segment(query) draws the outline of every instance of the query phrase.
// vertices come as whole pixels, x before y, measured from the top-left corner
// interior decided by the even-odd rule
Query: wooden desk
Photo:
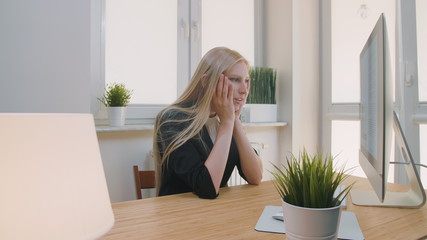
[[[244,185],[220,189],[220,196],[214,200],[201,199],[190,193],[132,201],[116,203],[113,204],[113,209],[116,219],[113,229],[101,239],[119,240],[146,239],[216,239],[220,240],[231,239],[285,239],[285,235],[271,233],[257,232],[254,228],[265,206],[270,205],[281,206],[280,198],[271,181],[261,183],[259,186]],[[355,212],[366,240],[375,239],[411,239],[415,240],[427,235],[427,205],[420,209],[379,208],[373,207],[361,207],[353,205],[348,198],[346,211]],[[351,180],[357,180],[354,189],[369,189],[369,185],[366,179],[351,177]],[[392,184],[389,189],[396,191],[402,190],[402,186]]]

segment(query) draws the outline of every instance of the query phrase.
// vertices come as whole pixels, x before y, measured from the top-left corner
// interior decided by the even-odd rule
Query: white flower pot
[[[125,123],[126,107],[108,107],[108,113],[109,125],[112,126],[123,126]]]
[[[277,104],[246,104],[243,109],[241,116],[242,123],[243,122],[251,123],[262,122],[277,122]]]
[[[292,240],[328,240],[337,239],[338,230],[341,214],[341,210],[340,206],[329,208],[307,208],[295,206],[282,201],[283,213],[287,239]]]

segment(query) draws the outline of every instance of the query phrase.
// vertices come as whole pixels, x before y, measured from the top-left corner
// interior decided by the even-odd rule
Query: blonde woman
[[[262,178],[262,162],[251,146],[246,136],[239,118],[249,92],[250,85],[249,64],[238,52],[222,47],[211,49],[202,59],[189,85],[182,95],[172,104],[159,113],[156,119],[154,139],[154,149],[156,161],[156,176],[159,196],[188,192],[192,192],[202,198],[217,198],[220,187],[225,187],[234,168],[237,167],[241,176],[250,184],[259,184]]]

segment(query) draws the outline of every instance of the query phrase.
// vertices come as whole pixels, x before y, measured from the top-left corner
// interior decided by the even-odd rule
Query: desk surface
[[[281,206],[280,198],[271,181],[267,181],[257,186],[245,185],[225,188],[221,188],[219,197],[214,200],[201,199],[191,193],[182,194],[125,202],[113,203],[113,209],[116,220],[113,229],[101,239],[120,240],[125,239],[129,240],[136,239],[258,239],[284,239],[284,234],[257,232],[254,228],[265,206],[270,205]],[[354,206],[348,198],[346,211],[355,212],[361,228],[366,239],[418,239],[427,235],[427,204],[420,209],[383,208]],[[366,179],[351,177],[350,181],[357,180],[354,189],[370,189],[369,184]],[[400,191],[404,188],[398,185],[390,184],[389,191]]]

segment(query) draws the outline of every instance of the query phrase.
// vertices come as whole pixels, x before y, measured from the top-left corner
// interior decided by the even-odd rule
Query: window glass
[[[142,1],[138,0],[106,0],[105,33],[105,74],[106,84],[113,82],[123,83],[129,88],[135,90],[130,103],[145,104],[165,104],[170,103],[177,98],[177,0],[146,0]]]
[[[223,46],[236,50],[249,60],[253,66],[254,60],[254,1],[242,0],[202,0],[202,20],[201,43],[202,55],[214,47]]]
[[[336,164],[338,167],[345,166],[346,169],[354,168],[351,171],[351,175],[366,177],[363,171],[359,165],[359,158],[358,158],[360,142],[360,121],[341,121],[335,120],[332,121],[331,144],[331,153],[335,156],[337,161]]]
[[[417,20],[416,18],[417,30],[417,46],[418,68],[419,90],[419,101],[427,102],[427,69],[421,66],[427,66],[427,44],[425,44],[427,41],[427,14],[424,13],[427,8],[427,1],[423,0],[416,0],[416,12]]]
[[[331,0],[331,43],[332,75],[331,79],[332,89],[332,103],[356,103],[360,101],[360,92],[359,55],[381,13],[385,13],[388,29],[387,29],[389,44],[391,74],[394,76],[394,70],[395,66],[394,62],[395,36],[394,24],[395,20],[395,5],[394,1],[385,0],[367,1],[351,0],[353,1]],[[363,3],[365,8],[366,12],[363,12]]]
[[[331,144],[331,152],[333,156],[337,156],[335,165],[339,167],[343,166],[347,169],[351,169],[350,174],[356,176],[362,177],[366,177],[365,173],[359,164],[360,135],[360,121],[341,121],[335,120],[332,121]],[[388,179],[389,182],[394,182],[394,166],[389,164]],[[394,143],[391,148],[391,159],[394,159]]]

